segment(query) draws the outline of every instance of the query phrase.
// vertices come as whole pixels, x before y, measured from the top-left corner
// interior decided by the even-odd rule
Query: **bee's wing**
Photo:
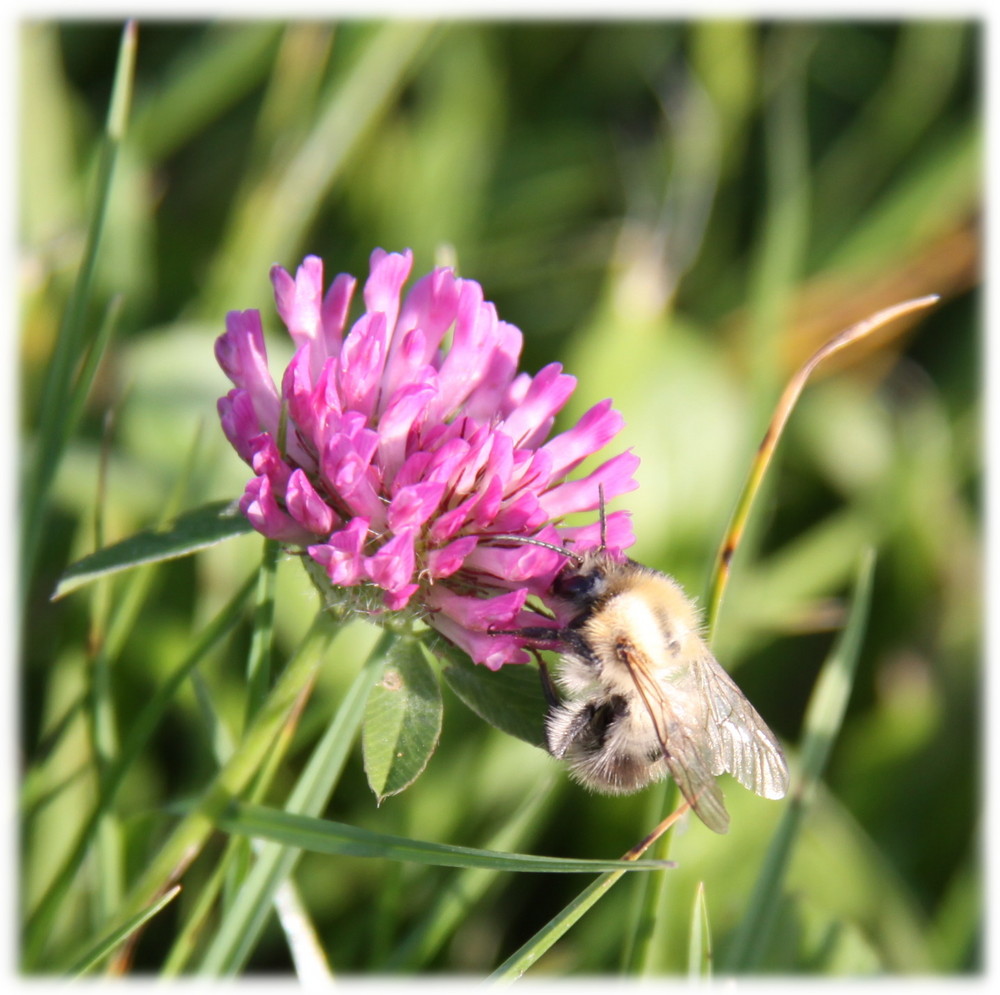
[[[694,811],[709,828],[718,833],[728,832],[729,818],[721,792],[715,780],[718,750],[705,732],[707,712],[690,693],[683,695],[683,700],[669,701],[646,657],[632,644],[619,643],[618,654],[627,667],[655,729],[667,766],[679,789]]]
[[[745,787],[766,798],[777,799],[785,795],[788,785],[788,770],[782,750],[774,735],[732,679],[714,658],[706,646],[702,643],[701,652],[691,655],[691,679],[698,691],[694,698],[705,703],[704,728],[710,740],[713,756],[713,769],[715,773],[729,772]]]

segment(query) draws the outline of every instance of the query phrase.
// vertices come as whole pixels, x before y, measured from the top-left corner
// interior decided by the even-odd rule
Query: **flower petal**
[[[277,505],[270,482],[266,476],[258,476],[249,481],[239,504],[240,509],[256,530],[269,538],[292,544],[304,544],[314,537]]]
[[[625,423],[619,412],[611,409],[611,400],[607,399],[591,407],[581,418],[576,425],[546,443],[541,449],[552,459],[552,473],[554,477],[561,477],[570,471],[588,456],[599,450],[619,432]]]
[[[354,409],[368,417],[374,412],[386,356],[388,329],[385,315],[380,313],[363,315],[355,324],[344,341],[339,360],[339,375],[338,380],[343,409]]]
[[[476,546],[479,540],[476,536],[466,536],[455,540],[442,548],[430,550],[427,555],[427,568],[432,580],[440,579],[450,576],[462,567],[467,556]]]
[[[226,316],[227,330],[215,342],[215,355],[222,369],[237,387],[242,387],[249,393],[260,430],[275,432],[277,428],[280,406],[277,390],[269,371],[259,310],[231,311]]]
[[[331,582],[338,586],[352,586],[364,579],[362,552],[369,533],[369,521],[362,517],[357,517],[348,522],[344,528],[332,534],[326,543],[308,546],[307,552],[314,560],[325,568]]]
[[[286,506],[290,515],[313,535],[329,535],[337,520],[332,509],[317,492],[302,469],[295,469],[289,478],[285,493]]]
[[[563,483],[544,493],[541,498],[541,504],[549,518],[556,519],[575,512],[596,510],[600,503],[600,490],[603,486],[605,501],[634,489],[639,486],[632,476],[640,461],[629,449],[607,461],[586,477],[582,479]]]
[[[489,668],[529,659],[521,637],[504,629],[565,624],[567,611],[552,595],[553,580],[576,550],[605,546],[613,557],[633,540],[627,513],[615,511],[606,521],[565,528],[557,525],[567,513],[598,509],[602,489],[607,500],[634,487],[635,458],[627,452],[606,461],[583,480],[567,481],[568,472],[611,439],[623,422],[607,401],[591,409],[576,426],[545,442],[576,384],[556,363],[531,376],[517,371],[524,337],[514,325],[501,321],[476,281],[459,279],[448,269],[434,270],[402,294],[413,264],[412,252],[389,253],[376,249],[363,290],[365,312],[345,334],[356,280],[344,273],[323,294],[323,261],[308,255],[293,275],[277,266],[271,272],[276,308],[296,348],[277,391],[268,369],[260,317],[256,311],[230,312],[215,349],[219,362],[235,386],[217,405],[226,437],[255,471],[240,505],[259,532],[304,547],[336,586],[365,585],[356,607],[371,614],[370,587],[379,587],[388,611],[414,611]],[[546,615],[526,606],[529,595],[544,603]]]
[[[253,455],[253,449],[250,442],[261,431],[249,392],[243,388],[234,388],[217,401],[217,408],[224,433],[242,459],[249,464]]]
[[[407,529],[396,534],[373,555],[365,558],[365,570],[372,581],[380,587],[389,592],[399,592],[410,583],[415,571],[416,559],[414,541],[418,531],[414,529]]]
[[[547,436],[556,415],[564,406],[575,388],[576,378],[562,373],[561,364],[553,363],[545,367],[530,381],[524,394],[501,424],[502,429],[512,438],[518,447],[533,447]]]
[[[403,465],[407,455],[407,444],[411,433],[418,429],[426,417],[429,405],[436,395],[436,387],[427,383],[413,383],[403,387],[393,396],[378,422],[379,446],[379,460],[385,474],[385,481],[391,485],[399,468]]]
[[[388,253],[376,248],[370,256],[370,274],[363,291],[366,310],[369,314],[382,314],[390,333],[394,330],[399,309],[401,288],[409,276],[413,261],[412,252],[408,249],[404,254]]]
[[[323,262],[318,256],[307,256],[298,268],[294,279],[280,266],[273,266],[270,273],[278,313],[297,347],[308,345],[313,346],[314,374],[326,357],[325,341],[322,336],[321,317],[321,304],[323,296]]]
[[[348,274],[339,274],[332,283],[323,300],[321,312],[324,339],[328,356],[334,356],[339,353],[351,301],[356,285],[355,279]]]
[[[400,489],[393,498],[387,510],[387,523],[392,532],[419,528],[438,510],[441,499],[445,491],[445,483],[438,481],[424,481]]]

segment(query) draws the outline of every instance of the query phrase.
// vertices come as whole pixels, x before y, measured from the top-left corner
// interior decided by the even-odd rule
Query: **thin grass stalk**
[[[252,631],[251,644],[247,662],[247,694],[244,724],[249,725],[265,699],[271,680],[271,648],[273,641],[273,625],[275,610],[274,592],[275,576],[280,546],[276,541],[265,538],[262,565],[259,576],[256,606]]]
[[[709,584],[708,610],[706,621],[706,640],[711,645],[724,591],[728,580],[732,558],[742,539],[753,503],[760,489],[780,437],[801,392],[812,373],[823,360],[865,337],[878,328],[889,322],[935,302],[938,298],[931,296],[907,302],[885,309],[845,330],[826,343],[796,372],[785,387],[754,459],[729,526],[724,536]],[[662,900],[665,877],[659,874],[656,881],[641,881],[642,897],[625,963],[628,970],[648,974],[655,969],[655,949],[653,943],[658,908]],[[666,812],[677,802],[675,793],[667,802]]]
[[[105,579],[94,586],[91,599],[91,624],[89,640],[89,677],[90,683],[88,727],[98,783],[103,782],[118,752],[118,741],[111,690],[110,662],[104,640],[110,609],[110,583]],[[124,887],[124,854],[117,814],[109,807],[104,812],[97,827],[95,879],[95,920],[104,922],[119,905]],[[94,519],[95,547],[100,548],[104,542],[104,511],[109,453],[113,419],[109,412],[106,416],[100,456]]]
[[[77,841],[28,919],[24,931],[25,940],[23,958],[24,966],[29,969],[37,968],[46,947],[51,926],[60,904],[88,852],[103,812],[110,807],[122,782],[155,730],[177,692],[191,672],[221,638],[235,626],[241,616],[243,604],[256,582],[256,577],[252,576],[203,632],[194,648],[141,711],[121,746],[114,763],[108,768],[104,781],[99,785],[98,796],[90,816],[80,831]]]
[[[106,309],[104,318],[99,327],[95,338],[86,349],[79,372],[75,380],[67,416],[66,436],[71,436],[80,422],[89,393],[109,344],[117,328],[124,306],[124,297],[119,294],[112,298]],[[103,540],[94,547],[99,548],[103,544]]]
[[[350,749],[360,728],[368,695],[400,636],[386,629],[381,636],[341,703],[332,723],[315,749],[286,802],[285,811],[298,814],[316,815],[325,807],[342,771]],[[199,973],[214,976],[236,974],[250,955],[271,910],[271,905],[277,886],[290,875],[301,854],[301,850],[273,843],[260,846],[256,862],[220,926],[199,968]]]
[[[465,915],[473,905],[500,876],[500,872],[490,869],[463,869],[448,877],[435,892],[436,900],[383,964],[376,964],[377,968],[392,972],[414,971],[428,963],[462,922]],[[544,810],[552,801],[553,777],[549,777],[536,786],[500,829],[485,842],[484,847],[491,850],[518,852],[524,850],[524,842]]]
[[[314,926],[293,881],[287,878],[279,885],[274,897],[274,906],[289,948],[297,980],[308,988],[333,983],[334,976]]]
[[[236,858],[237,848],[228,844],[221,858],[209,877],[201,887],[186,918],[181,925],[158,974],[160,981],[176,978],[185,968],[194,954],[202,932],[207,929],[209,920],[223,887],[232,860]]]
[[[175,885],[156,900],[120,926],[101,938],[76,961],[69,967],[67,974],[72,978],[76,979],[93,970],[107,957],[128,940],[147,922],[175,898],[181,890],[180,885]]]
[[[233,837],[228,840],[217,866],[199,894],[195,905],[174,942],[161,971],[161,977],[175,977],[186,965],[195,952],[198,936],[215,907],[216,900],[222,895],[222,915],[227,914],[247,877],[252,859],[251,840],[241,837]],[[275,776],[292,743],[301,711],[294,709],[280,731],[277,741],[254,780],[247,797],[251,803],[260,802],[272,785]],[[216,754],[220,767],[224,766],[236,749],[222,722],[218,718],[206,690],[205,705],[210,714],[210,727],[219,729],[220,733],[215,736]]]
[[[183,969],[193,954],[198,935],[213,910],[219,894],[237,893],[247,876],[247,867],[240,866],[245,862],[248,868],[251,857],[250,841],[242,837],[233,837],[227,843],[218,865],[198,896],[196,904],[173,944],[161,972],[161,977],[175,976]],[[293,713],[281,729],[278,739],[250,790],[247,798],[253,803],[260,802],[270,787],[281,763],[290,748],[297,725],[298,714]],[[219,764],[223,766],[235,750],[231,738],[220,736],[216,739]],[[223,899],[223,910],[229,910],[232,905],[232,897]]]
[[[317,114],[316,124],[295,155],[238,197],[229,229],[225,235],[203,297],[207,311],[218,312],[217,301],[254,299],[258,272],[265,272],[274,261],[292,254],[347,161],[386,110],[438,29],[430,22],[386,23],[375,30],[346,74],[331,85]]]
[[[939,299],[935,294],[890,306],[851,326],[827,342],[811,356],[787,383],[751,464],[747,479],[742,489],[716,558],[709,584],[706,617],[706,630],[710,639],[715,629],[724,593],[730,574],[732,559],[744,534],[751,509],[787,421],[810,376],[823,361],[866,337],[876,330],[893,321],[929,306]]]
[[[487,980],[512,982],[521,976],[569,930],[626,872],[622,870],[605,872],[583,891],[540,930],[492,972]],[[636,860],[688,810],[689,806],[686,801],[665,819],[643,840],[623,855],[622,860]]]
[[[300,702],[321,662],[323,649],[330,639],[332,624],[324,613],[319,613],[311,628],[288,663],[267,701],[248,730],[240,748],[209,785],[192,811],[184,817],[148,864],[127,897],[118,917],[124,919],[134,915],[176,881],[200,852],[219,818],[233,800],[243,793],[265,760],[289,714]]]
[[[52,482],[68,438],[70,417],[81,406],[76,394],[89,388],[89,380],[81,374],[73,388],[73,371],[80,363],[85,372],[89,366],[86,360],[85,325],[92,296],[97,257],[101,243],[118,152],[124,137],[133,88],[137,43],[137,28],[134,21],[129,21],[123,31],[104,138],[99,153],[93,209],[87,231],[87,238],[78,276],[66,308],[51,360],[47,368],[40,399],[32,465],[24,484],[21,504],[24,510],[20,575],[22,598],[26,597],[38,550]]]
[[[754,968],[766,949],[781,899],[781,885],[806,815],[814,799],[834,742],[840,730],[853,684],[869,612],[875,556],[868,550],[860,565],[847,622],[822,668],[806,711],[799,778],[772,839],[740,924],[733,938],[725,963],[727,973],[744,973]]]
[[[667,885],[666,871],[653,875],[643,876],[637,884],[640,890],[637,901],[635,918],[627,939],[626,952],[623,958],[623,974],[647,976],[656,971],[658,951],[656,945],[658,923]],[[663,784],[660,794],[659,812],[661,819],[675,811],[681,800],[676,784],[671,780]],[[665,833],[657,842],[654,857],[667,860],[673,833]]]
[[[699,980],[706,981],[711,978],[712,972],[713,949],[704,882],[700,880],[697,886],[692,910],[690,936],[688,951],[688,978],[692,981]]]

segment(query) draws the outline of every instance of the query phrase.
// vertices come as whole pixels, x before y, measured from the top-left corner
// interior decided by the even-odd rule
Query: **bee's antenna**
[[[582,557],[578,554],[564,547],[533,538],[511,534],[486,534],[482,537],[494,540],[503,540],[518,543],[530,544],[545,548],[565,556],[579,563],[582,563]]]
[[[607,525],[603,484],[598,484],[599,500],[600,534],[600,549],[602,552],[606,550],[607,542]]]

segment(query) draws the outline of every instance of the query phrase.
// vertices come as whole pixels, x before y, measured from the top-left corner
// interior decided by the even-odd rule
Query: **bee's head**
[[[601,548],[582,555],[570,554],[571,558],[554,580],[552,590],[554,595],[580,607],[585,607],[599,600],[604,596],[607,586],[607,571],[608,557]]]

